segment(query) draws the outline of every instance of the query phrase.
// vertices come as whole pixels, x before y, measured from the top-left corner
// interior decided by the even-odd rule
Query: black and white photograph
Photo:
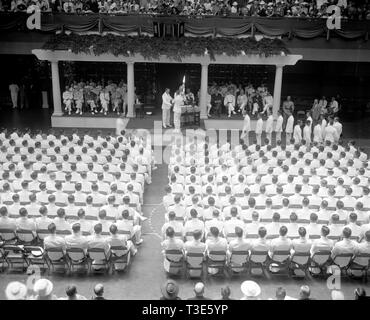
[[[370,296],[370,105],[370,0],[0,0],[0,300],[135,300],[131,307],[137,319],[173,318],[210,316],[218,318],[237,313],[230,300],[305,300],[368,300]],[[190,300],[183,304],[163,300]]]

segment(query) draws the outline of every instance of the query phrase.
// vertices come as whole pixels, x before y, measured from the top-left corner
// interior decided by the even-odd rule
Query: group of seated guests
[[[17,130],[10,132],[3,130],[0,134],[0,217],[0,236],[2,241],[22,240],[29,243],[43,243],[45,248],[58,247],[66,248],[78,246],[86,250],[91,247],[104,247],[108,256],[110,246],[118,240],[135,255],[137,245],[141,243],[141,222],[147,219],[140,214],[145,184],[151,182],[152,151],[150,145],[143,139],[124,132],[116,137],[108,135],[104,138],[99,131],[94,138],[87,130],[81,137],[76,132],[66,137],[63,131],[56,135],[52,129],[49,134],[33,133],[28,130],[21,132]],[[25,239],[18,233],[21,230],[32,231],[32,236]],[[13,238],[17,234],[18,239]]]
[[[310,1],[292,0],[275,0],[271,1],[257,0],[198,0],[194,1],[176,0],[67,0],[57,0],[53,1],[45,0],[0,0],[0,10],[13,12],[22,11],[28,11],[32,8],[38,8],[45,12],[86,13],[133,13],[192,16],[208,15],[229,16],[289,17],[297,17],[328,18],[327,8],[331,5],[338,5],[342,17],[351,19],[364,20],[370,18],[370,11],[369,4],[355,1],[337,0],[314,0]]]
[[[243,141],[232,149],[229,143],[219,146],[215,143],[210,143],[207,137],[202,141],[189,140],[184,146],[180,139],[173,145],[169,168],[169,181],[163,201],[166,210],[165,217],[166,221],[162,229],[164,252],[169,249],[179,249],[185,252],[201,252],[206,255],[211,251],[225,251],[268,250],[271,257],[274,251],[289,250],[293,252],[310,252],[312,255],[321,250],[332,250],[332,257],[342,253],[370,253],[370,225],[369,221],[370,209],[369,182],[370,172],[366,153],[358,151],[353,144],[344,146],[326,141],[325,146],[314,142],[309,146],[299,144],[273,147],[269,144],[262,147],[254,144],[247,146]]]

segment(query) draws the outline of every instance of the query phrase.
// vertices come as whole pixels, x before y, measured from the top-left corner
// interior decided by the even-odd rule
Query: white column
[[[58,61],[51,61],[52,82],[53,97],[54,111],[53,116],[61,116],[63,115],[61,98],[61,93],[59,75]]]
[[[134,110],[135,96],[134,77],[134,62],[127,62],[127,117],[134,117]]]
[[[200,118],[203,119],[207,119],[207,108],[206,103],[208,84],[208,64],[201,64],[201,78],[200,97],[200,101],[199,105],[200,109]]]
[[[274,85],[273,102],[273,117],[276,118],[277,118],[277,113],[280,107],[281,94],[282,84],[283,66],[281,65],[276,65],[275,81]]]

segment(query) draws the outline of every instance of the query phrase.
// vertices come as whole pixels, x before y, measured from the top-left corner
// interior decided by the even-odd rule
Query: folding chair
[[[64,253],[62,248],[60,247],[58,248],[54,247],[56,248],[51,248],[45,249],[45,252],[49,262],[49,266],[51,266],[51,268],[49,268],[49,272],[51,271],[56,272],[60,272],[65,273],[69,268],[67,257]]]
[[[227,264],[228,269],[230,274],[232,275],[239,274],[239,275],[243,273],[243,272],[247,272],[248,268],[248,264],[247,264],[249,256],[249,252],[247,251],[233,251]]]
[[[353,255],[352,253],[343,253],[335,256],[332,260],[333,264],[339,267],[341,271],[342,272],[346,274],[347,274],[347,268],[348,268],[351,261],[352,261]]]
[[[5,268],[5,264],[8,268],[8,264],[6,260],[6,252],[2,249],[4,248],[0,248],[0,264],[1,272],[4,272]]]
[[[103,248],[89,248],[87,251],[88,255],[90,259],[89,269],[90,273],[93,271],[98,273],[102,273],[101,268],[105,273],[109,272],[111,266],[110,263],[110,258],[109,260],[110,254],[108,256]]]
[[[260,251],[252,250],[249,257],[249,274],[260,275],[264,272],[267,260],[268,260],[268,251]],[[260,270],[260,273],[255,271]]]
[[[203,274],[204,264],[204,253],[187,252],[185,260],[186,262],[186,273],[187,277],[192,278],[201,278]]]
[[[57,235],[65,237],[63,236],[65,236],[73,234],[70,232],[72,231],[66,230],[57,230],[56,233]]]
[[[123,246],[111,246],[111,252],[110,261],[112,268],[112,270],[119,271],[123,271],[130,265],[131,255],[130,251],[127,247]]]
[[[301,277],[305,277],[309,266],[310,260],[310,252],[295,252],[291,257],[289,267],[289,271],[291,272],[291,276]]]
[[[37,230],[36,231],[37,237],[40,242],[43,242],[46,237],[50,234],[49,230],[45,229],[39,229]]]
[[[15,243],[17,239],[17,236],[15,231],[11,229],[2,228],[1,230],[0,228],[0,239],[6,244]]]
[[[310,260],[310,262],[309,271],[312,276],[318,275],[322,275],[326,274],[326,272],[327,266],[331,256],[331,251],[329,250],[322,250],[324,251],[319,251],[313,254]]]
[[[21,230],[17,230],[17,236],[18,240],[17,244],[30,245],[34,243],[37,238],[33,231],[29,230],[25,230],[19,229]]]
[[[29,266],[37,266],[40,270],[44,271],[49,268],[49,264],[47,258],[47,257],[43,248],[38,246],[24,246],[24,252]]]
[[[175,250],[166,250],[165,253],[164,264],[164,268],[167,273],[171,275],[179,275],[183,269],[184,256],[182,251],[174,249]]]
[[[288,266],[289,268],[290,251],[288,250],[277,250],[279,251],[274,251],[272,255],[268,264],[268,269],[270,272],[275,274],[287,271],[289,271]]]
[[[362,253],[360,254],[356,254],[353,258],[348,267],[347,272],[351,277],[356,278],[361,278],[366,282],[367,282],[368,272],[370,264],[370,254],[366,253]],[[356,274],[360,273],[360,275]]]
[[[15,245],[5,245],[4,244],[3,249],[5,253],[5,257],[7,264],[9,268],[15,271],[20,271],[24,272],[28,266],[28,262],[25,257],[23,248],[19,246]]]
[[[68,248],[66,251],[67,255],[69,259],[69,269],[72,273],[74,271],[83,272],[88,272],[89,268],[89,263],[88,258],[85,252],[82,248]]]
[[[208,257],[206,265],[207,265],[207,274],[216,275],[223,275],[224,273],[225,268],[226,264],[226,251],[210,251],[209,250],[207,258]]]

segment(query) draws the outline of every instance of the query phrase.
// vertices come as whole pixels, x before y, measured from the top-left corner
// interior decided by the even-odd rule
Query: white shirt
[[[164,94],[163,92],[162,99],[162,109],[170,109],[171,107],[172,98],[166,91]]]
[[[276,121],[275,132],[282,132],[283,116],[281,115],[279,115]]]
[[[290,115],[287,120],[286,128],[285,129],[286,133],[293,133],[294,119],[295,118],[291,115]]]

